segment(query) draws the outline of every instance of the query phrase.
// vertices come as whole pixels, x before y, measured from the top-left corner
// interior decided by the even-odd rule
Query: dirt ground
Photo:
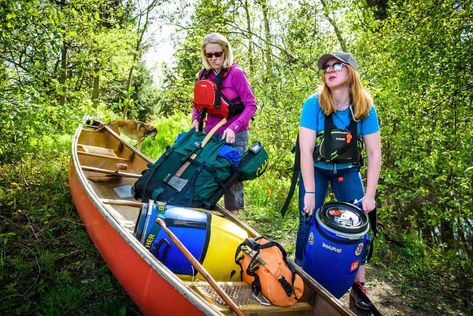
[[[399,289],[391,282],[387,278],[383,278],[381,274],[381,269],[368,265],[366,274],[367,276],[367,280],[368,296],[383,316],[417,315],[426,316],[429,314],[424,314],[411,308],[406,300],[401,294]],[[347,293],[340,299],[345,306],[349,307],[349,293]],[[351,310],[357,315],[368,315],[366,314],[355,310]]]

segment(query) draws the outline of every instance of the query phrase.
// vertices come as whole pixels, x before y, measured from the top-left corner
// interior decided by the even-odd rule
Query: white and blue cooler
[[[312,220],[310,232],[304,255],[303,269],[336,297],[339,298],[344,295],[353,283],[360,265],[365,262],[370,242],[370,238],[368,234],[369,228],[369,220],[367,215],[358,207],[349,203],[341,202],[332,202],[324,204],[316,211],[315,219]]]

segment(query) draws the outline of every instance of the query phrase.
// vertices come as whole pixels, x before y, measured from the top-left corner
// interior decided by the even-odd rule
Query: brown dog
[[[122,133],[132,139],[137,141],[137,147],[140,147],[141,141],[146,137],[150,137],[154,139],[157,133],[157,129],[153,125],[139,121],[133,120],[114,120],[108,124],[111,129],[120,135]]]

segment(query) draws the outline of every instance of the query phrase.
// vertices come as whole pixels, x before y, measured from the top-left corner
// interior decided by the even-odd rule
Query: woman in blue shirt
[[[322,85],[319,92],[309,97],[305,102],[302,110],[299,134],[299,143],[301,155],[301,177],[299,195],[299,201],[300,219],[296,245],[296,263],[302,264],[304,250],[310,231],[310,224],[307,219],[314,211],[322,206],[328,191],[328,182],[338,201],[350,202],[361,200],[361,206],[366,214],[375,209],[375,195],[381,167],[381,151],[379,126],[377,114],[370,95],[362,86],[356,62],[350,54],[342,52],[335,52],[319,57],[318,66],[322,73]],[[316,143],[316,139],[324,130],[325,118],[331,114],[333,123],[337,129],[349,131],[351,116],[356,123],[357,135],[361,136],[365,146],[367,159],[366,191],[365,191],[358,165],[351,162],[336,163],[322,159],[315,161],[313,155]],[[365,283],[365,264],[359,268],[355,281],[362,291],[366,292]],[[358,307],[366,309],[366,304],[358,297],[353,297]],[[354,296],[354,291],[349,295]]]

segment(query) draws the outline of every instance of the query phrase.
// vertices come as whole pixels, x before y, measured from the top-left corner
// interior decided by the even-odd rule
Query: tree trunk
[[[68,74],[67,73],[67,55],[68,51],[67,44],[65,37],[65,35],[63,32],[62,36],[63,40],[62,42],[63,44],[61,52],[61,66],[60,75],[58,79],[59,83],[61,86],[61,91],[59,95],[58,102],[60,106],[64,106],[66,102],[66,93],[67,89],[66,84]],[[66,4],[66,0],[59,0],[61,1],[57,3],[61,6],[63,6]]]
[[[440,238],[442,242],[446,244],[448,248],[450,248],[454,247],[454,241],[453,226],[451,222],[444,219],[442,219],[440,226]]]
[[[134,69],[138,60],[141,56],[141,47],[143,40],[144,35],[148,27],[149,23],[149,18],[150,14],[153,9],[157,4],[158,0],[153,0],[146,8],[145,10],[140,13],[139,17],[137,30],[140,35],[136,43],[135,49],[133,55],[133,59],[132,64],[129,71],[126,89],[127,99],[129,99],[130,89],[131,86]],[[127,117],[130,102],[129,100],[125,102],[124,113],[124,117]],[[144,11],[144,16],[145,20],[142,29],[140,29],[141,25],[141,20],[143,17],[143,13]]]
[[[244,8],[246,16],[248,40],[248,58],[250,75],[253,75],[254,73],[255,66],[254,65],[253,46],[252,37],[252,30],[251,25],[250,10],[249,5],[247,0],[245,0],[244,4]]]
[[[93,84],[92,101],[95,107],[96,106],[97,106],[99,100],[100,78],[99,72],[101,67],[100,68],[100,64],[97,60],[94,66]]]
[[[327,11],[328,11],[327,6],[324,0],[320,0],[322,4],[323,8],[323,13],[324,15],[327,19],[334,29],[334,31],[339,42],[341,47],[342,51],[347,51],[347,48],[346,43],[342,36],[337,24],[335,20],[331,18]]]
[[[61,85],[61,91],[59,95],[59,99],[58,101],[60,106],[64,106],[66,102],[66,93],[67,89],[66,85],[67,75],[67,44],[65,39],[63,39],[63,46],[61,52],[61,64],[60,75],[58,80],[60,85]]]
[[[420,227],[422,235],[422,238],[427,245],[431,247],[434,246],[434,242],[431,228],[424,224],[420,224],[421,227]],[[423,218],[421,218],[418,222],[423,220]]]
[[[273,67],[272,58],[272,39],[270,31],[269,11],[269,7],[267,1],[268,0],[260,0],[259,2],[262,8],[263,17],[263,21],[265,34],[265,44],[266,70],[266,74],[265,78],[266,83],[272,82]]]

